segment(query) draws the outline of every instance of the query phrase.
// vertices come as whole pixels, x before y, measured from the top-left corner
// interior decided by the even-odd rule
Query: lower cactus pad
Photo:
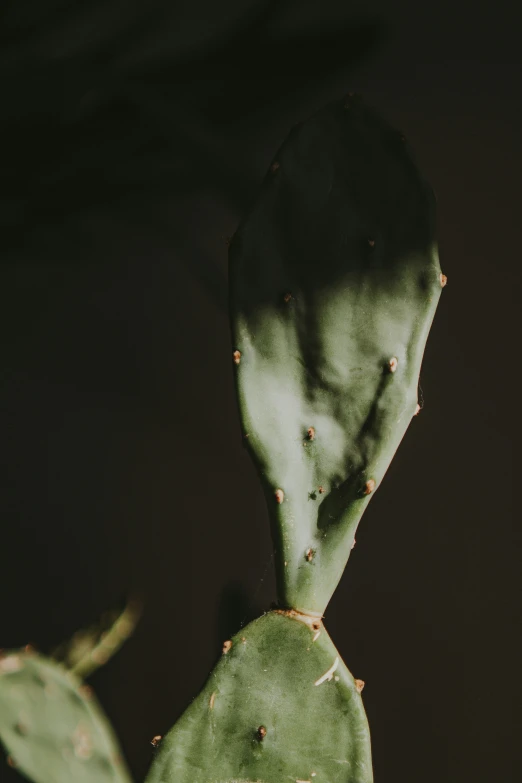
[[[297,783],[369,783],[373,781],[369,729],[360,693],[361,685],[348,671],[320,620],[303,622],[295,618],[295,613],[271,611],[248,625],[223,646],[223,654],[201,692],[160,744],[146,783],[280,783],[293,780]]]

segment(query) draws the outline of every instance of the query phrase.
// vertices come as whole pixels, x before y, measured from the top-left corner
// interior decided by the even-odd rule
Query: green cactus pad
[[[5,653],[0,659],[0,739],[16,769],[35,783],[130,783],[131,779],[108,721],[89,687],[62,666],[31,651],[18,650]]]
[[[281,783],[287,781],[314,783],[372,783],[372,773],[369,731],[360,693],[360,682],[353,679],[321,622],[307,624],[277,612],[270,612],[248,625],[225,645],[223,654],[202,691],[169,733],[162,739],[146,783]]]
[[[240,225],[230,245],[231,317],[236,384],[245,441],[261,476],[271,518],[280,605],[321,616],[343,572],[361,516],[385,472],[417,408],[418,379],[427,336],[445,278],[441,275],[435,238],[435,196],[418,171],[403,137],[354,96],[334,102],[294,128],[274,159],[255,204]]]

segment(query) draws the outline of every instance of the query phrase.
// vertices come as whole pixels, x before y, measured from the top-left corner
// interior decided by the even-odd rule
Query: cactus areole
[[[350,675],[321,621],[353,548],[357,526],[418,407],[418,380],[426,340],[443,284],[435,237],[435,197],[416,167],[404,138],[354,95],[332,103],[293,129],[270,165],[258,198],[242,221],[230,245],[231,368],[234,373],[245,442],[257,468],[266,494],[274,544],[279,608],[254,621],[224,645],[222,657],[199,695],[161,743],[148,783],[281,783],[288,780],[322,783],[369,783],[373,781],[369,731],[360,693],[364,683]]]

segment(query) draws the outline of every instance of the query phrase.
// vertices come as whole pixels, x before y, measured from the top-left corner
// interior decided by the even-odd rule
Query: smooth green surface
[[[334,102],[294,128],[274,159],[255,204],[241,223],[230,245],[231,318],[234,350],[241,353],[234,366],[244,439],[262,478],[272,523],[280,605],[322,614],[344,570],[362,514],[372,494],[364,494],[367,481],[380,482],[416,410],[419,371],[427,337],[441,290],[440,269],[435,238],[435,198],[413,161],[403,137],[356,98]],[[397,359],[396,372],[389,372],[391,358]],[[283,503],[275,499],[278,488],[284,493]],[[312,441],[307,434],[310,426],[316,431]]]
[[[18,771],[36,783],[130,783],[131,779],[124,762],[116,739],[106,717],[90,689],[82,686],[82,681],[58,664],[35,653],[23,651],[6,652],[0,659],[0,740]]]
[[[323,626],[315,640],[316,631],[298,621],[272,611],[247,626],[233,638],[230,650],[223,654],[202,691],[160,744],[158,753],[146,783],[282,783],[286,781],[317,783],[372,783],[372,772],[369,730],[361,698],[353,679]],[[260,740],[259,727],[266,728],[266,736]],[[327,678],[323,677],[334,665],[335,669]]]

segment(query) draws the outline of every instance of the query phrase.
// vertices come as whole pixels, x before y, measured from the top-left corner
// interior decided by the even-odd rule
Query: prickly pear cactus
[[[108,721],[90,688],[71,672],[61,665],[32,651],[17,650],[5,653],[0,659],[0,739],[8,754],[9,762],[22,774],[36,783],[132,783],[114,735]]]
[[[236,378],[246,442],[261,473],[272,520],[277,560],[281,604],[321,616],[345,568],[360,517],[381,480],[416,409],[418,377],[425,343],[441,289],[441,275],[434,238],[434,196],[415,168],[403,138],[357,100],[350,99],[332,105],[293,130],[271,167],[260,198],[237,232],[231,250],[233,329],[237,365]]]
[[[441,273],[435,240],[434,195],[418,171],[403,137],[353,95],[326,107],[292,130],[270,167],[259,196],[229,246],[234,371],[245,442],[258,469],[266,495],[275,549],[279,608],[253,622],[224,646],[222,657],[203,690],[161,744],[147,783],[279,783],[283,780],[312,783],[372,783],[369,731],[360,695],[361,686],[347,670],[323,626],[321,618],[349,558],[359,520],[381,480],[417,408],[417,387],[424,346],[445,278]]]
[[[362,683],[353,679],[321,623],[307,624],[280,612],[270,612],[249,625],[225,644],[223,656],[212,673],[203,690],[160,745],[160,755],[148,780],[167,782],[244,783],[248,781],[321,781],[325,782],[347,780],[365,782],[371,780],[371,758],[368,726],[360,694]]]

